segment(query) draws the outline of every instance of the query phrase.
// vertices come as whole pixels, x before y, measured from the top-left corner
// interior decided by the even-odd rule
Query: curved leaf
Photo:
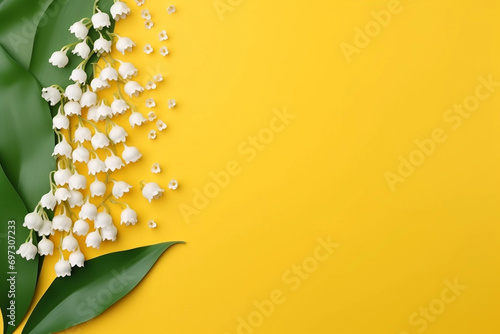
[[[0,2],[0,38],[0,44],[15,61],[22,65],[25,69],[29,68],[34,39],[37,27],[48,23],[47,19],[41,20],[47,8],[54,0],[41,0],[35,2],[31,0],[4,0]],[[62,2],[67,0],[55,0],[57,2]]]
[[[55,84],[65,87],[70,83],[69,79],[71,72],[82,60],[81,58],[68,51],[69,64],[64,68],[54,68],[48,61],[53,52],[59,50],[64,46],[78,41],[75,36],[70,33],[68,29],[75,22],[80,20],[85,17],[91,17],[93,12],[93,1],[67,0],[63,3],[59,3],[55,1],[48,7],[44,17],[50,17],[49,23],[38,27],[35,38],[30,66],[30,71],[44,88],[45,87]],[[113,0],[101,0],[98,4],[101,10],[109,13],[109,10],[113,3]],[[88,62],[87,69],[90,80],[92,66],[88,65],[97,60],[96,55]],[[92,40],[96,40],[99,36],[92,28],[89,35]],[[108,30],[112,33],[114,26],[114,20],[112,20],[112,25]]]
[[[30,334],[44,334],[60,331],[89,320],[100,314],[134,288],[144,277],[164,251],[172,245],[184,242],[174,241],[104,255],[85,262],[85,268],[73,268],[72,276],[63,278],[56,278],[36,306],[24,328],[23,333]]]
[[[38,256],[33,260],[27,261],[15,253],[21,244],[24,243],[29,235],[29,230],[22,226],[27,210],[22,201],[8,180],[0,165],[0,283],[0,307],[2,311],[4,323],[4,333],[11,334],[23,318],[28,309],[34,294],[37,278]]]
[[[33,77],[7,54],[4,49],[0,47],[0,104],[0,163],[9,179],[28,209],[33,210],[43,194],[49,190],[49,174],[55,167],[55,161],[51,156],[54,145],[54,135],[52,129],[52,122],[47,104],[41,97],[41,88]]]

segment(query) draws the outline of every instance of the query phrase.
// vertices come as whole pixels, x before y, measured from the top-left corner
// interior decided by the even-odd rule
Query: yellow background
[[[157,100],[156,112],[169,126],[154,142],[146,138],[152,124],[130,132],[130,142],[143,150],[143,160],[115,176],[136,186],[123,199],[139,212],[139,225],[119,228],[119,241],[86,253],[90,256],[170,240],[185,240],[188,244],[175,246],[164,255],[138,287],[102,315],[67,332],[74,333],[237,333],[238,317],[246,319],[256,310],[253,302],[268,299],[275,289],[282,291],[287,299],[252,332],[260,334],[290,333],[388,334],[417,333],[421,327],[410,324],[409,317],[439,298],[446,282],[456,279],[467,288],[424,330],[430,334],[500,333],[497,319],[500,303],[498,244],[499,240],[500,162],[499,126],[500,88],[454,131],[442,118],[446,110],[474,93],[480,75],[500,80],[500,3],[496,1],[401,1],[402,9],[348,64],[339,46],[342,42],[354,44],[355,27],[364,28],[373,18],[370,11],[386,9],[389,1],[219,1],[232,9],[219,14],[211,1],[176,1],[177,13],[168,16],[165,2],[148,0],[141,8],[129,1],[133,14],[117,24],[116,33],[136,40],[137,48],[125,58],[114,51],[113,57],[134,62],[140,70],[142,83],[159,71],[166,77],[157,90],[146,95]],[[386,171],[397,172],[400,155],[406,157],[417,148],[414,140],[428,138],[435,127],[444,129],[449,138],[392,193],[385,179]],[[211,180],[209,173],[222,171],[232,159],[240,164],[241,172],[187,223],[179,211],[180,204],[193,205],[194,189],[203,189]],[[248,137],[258,135],[274,117],[273,109],[284,110],[296,116],[250,163],[237,149]],[[320,237],[341,244],[294,292],[282,276],[314,254]],[[150,205],[140,196],[138,180],[158,181],[165,188],[170,178],[177,178],[181,186]],[[37,299],[53,278],[53,256],[43,268]],[[151,11],[154,28],[145,31],[139,11],[146,8]],[[158,161],[164,170],[158,175],[150,174],[149,167]],[[145,43],[151,43],[156,51],[148,56],[141,51]],[[168,45],[171,54],[164,58],[157,51],[161,45]],[[170,39],[161,43],[156,34],[166,28]],[[168,98],[177,98],[178,106],[170,111],[166,106]],[[148,229],[146,221],[155,218],[159,228]],[[144,96],[135,100],[145,113]]]

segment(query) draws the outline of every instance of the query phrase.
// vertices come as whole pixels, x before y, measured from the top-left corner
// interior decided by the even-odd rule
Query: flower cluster
[[[110,15],[100,10],[96,2],[92,17],[82,19],[69,27],[69,31],[76,37],[77,41],[53,53],[48,62],[60,69],[69,64],[68,50],[82,59],[72,72],[70,78],[73,83],[64,88],[54,85],[42,89],[42,97],[52,106],[58,106],[58,112],[53,118],[53,128],[58,140],[52,155],[57,159],[57,170],[50,174],[51,190],[43,196],[33,212],[26,215],[23,226],[30,229],[30,237],[16,252],[26,259],[34,259],[37,253],[42,256],[53,254],[55,246],[50,236],[60,231],[61,239],[58,246],[60,259],[55,266],[56,275],[62,277],[71,275],[71,268],[84,266],[85,257],[81,250],[77,237],[84,237],[86,247],[99,248],[103,241],[116,241],[118,231],[110,213],[109,203],[121,206],[120,224],[135,225],[138,221],[137,213],[127,204],[115,201],[131,191],[133,186],[124,181],[113,179],[111,173],[141,159],[142,155],[138,148],[126,144],[128,135],[127,130],[115,123],[112,119],[127,114],[131,129],[157,118],[153,111],[145,118],[128,99],[144,92],[145,88],[132,79],[138,74],[138,70],[132,63],[112,58],[109,54],[113,46],[123,55],[132,51],[136,44],[129,37],[122,37],[108,30],[112,22],[126,19],[132,10],[123,2],[116,0],[110,10]],[[157,183],[141,181],[140,186],[143,196],[150,202],[161,197],[165,191]],[[104,61],[106,65],[98,70],[94,67],[94,78],[90,81],[85,70],[88,62],[95,53]],[[111,104],[105,99],[99,99],[97,92],[113,87],[117,87]],[[164,79],[159,73],[146,85],[148,90],[156,88],[156,84]],[[159,119],[156,124],[159,131],[165,130],[166,124]],[[100,36],[93,41],[88,34],[93,29]],[[147,99],[147,106],[155,107],[154,99]],[[37,247],[33,242],[35,232],[40,239]],[[78,172],[83,168],[87,170],[87,176]],[[48,210],[53,212],[53,219],[49,219]],[[63,251],[68,251],[69,255],[66,260]],[[87,184],[87,177],[94,181]],[[158,165],[154,172],[161,171]]]

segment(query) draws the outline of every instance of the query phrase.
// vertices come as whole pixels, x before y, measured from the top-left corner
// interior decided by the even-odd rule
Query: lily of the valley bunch
[[[85,259],[76,236],[85,236],[85,247],[99,248],[103,240],[116,241],[117,229],[110,213],[110,204],[117,205],[121,207],[120,224],[133,225],[138,222],[138,215],[128,204],[116,201],[134,187],[124,181],[113,179],[111,173],[137,161],[143,157],[138,148],[126,144],[128,133],[124,128],[114,123],[112,119],[127,114],[131,128],[156,119],[156,114],[151,111],[145,118],[121,91],[130,97],[137,96],[146,90],[134,78],[139,71],[132,63],[112,58],[109,54],[113,46],[122,54],[132,51],[136,44],[129,37],[122,37],[107,30],[111,25],[111,20],[124,20],[130,13],[130,8],[123,1],[115,1],[110,10],[111,17],[97,7],[97,0],[94,6],[94,13],[91,18],[84,18],[69,27],[69,31],[79,40],[54,52],[48,61],[59,69],[69,64],[68,50],[82,59],[72,72],[70,78],[74,83],[64,88],[54,85],[42,89],[42,97],[53,106],[59,105],[57,114],[53,117],[53,125],[58,141],[54,148],[53,155],[57,160],[57,170],[50,174],[51,190],[43,196],[33,212],[26,215],[23,226],[31,230],[28,240],[19,247],[18,254],[29,260],[35,258],[37,253],[42,256],[53,255],[55,245],[48,237],[58,231],[62,234],[58,247],[60,259],[55,266],[57,276],[69,276],[73,266],[83,267]],[[157,183],[141,181],[142,195],[150,202],[161,197],[165,191]],[[97,74],[94,67],[94,78],[88,83],[85,69],[94,53],[105,60],[106,64]],[[116,82],[117,90],[111,103],[106,100],[100,100],[96,92],[110,88],[112,80]],[[148,82],[147,89],[154,89],[164,78],[158,73],[152,82]],[[91,184],[87,184],[87,176],[78,173],[78,165],[86,165]],[[158,131],[163,131],[167,125],[159,119],[156,123]],[[98,32],[99,38],[93,41],[88,34],[92,29]],[[172,180],[168,187],[174,190],[177,186],[177,181]],[[36,247],[33,242],[36,233],[41,239]],[[147,107],[154,107],[155,101],[148,98]],[[47,214],[46,209],[54,212],[52,222]],[[153,173],[160,172],[160,166],[155,163]],[[88,188],[89,194],[85,198],[81,191]],[[157,132],[151,129],[149,138],[155,137]],[[69,258],[65,259],[63,251],[70,252]],[[169,107],[175,106],[175,100],[170,100]],[[80,208],[77,216],[71,209]],[[163,30],[159,39],[166,36]]]

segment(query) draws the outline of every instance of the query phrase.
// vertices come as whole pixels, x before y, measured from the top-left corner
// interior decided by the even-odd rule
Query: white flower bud
[[[62,277],[71,276],[71,266],[69,262],[61,258],[56,264],[55,267],[56,276],[58,277]]]
[[[76,251],[76,250],[78,247],[78,242],[76,238],[70,233],[70,234],[63,238],[62,244],[62,248],[63,250],[67,250],[71,252]]]
[[[87,163],[89,161],[90,155],[89,151],[84,147],[80,145],[72,152],[72,157],[73,163],[78,162],[83,162]]]
[[[27,260],[32,260],[36,257],[37,253],[37,247],[33,244],[31,238],[30,240],[22,244],[18,250],[17,249],[16,254],[20,254],[21,256]]]
[[[77,234],[75,235],[83,236],[87,235],[87,234],[89,230],[89,225],[85,220],[81,219],[78,219],[74,224],[73,229],[73,233]]]
[[[76,38],[81,40],[85,39],[86,36],[87,38],[88,33],[88,29],[80,20],[79,22],[75,22],[69,29],[70,32],[74,34]]]
[[[105,27],[109,27],[111,24],[108,14],[102,12],[97,8],[98,12],[93,15],[91,19],[93,26],[95,30],[100,30]]]
[[[99,121],[102,121],[106,119],[107,118],[112,118],[112,116],[113,116],[111,107],[107,106],[104,102],[105,101],[101,101],[101,103],[99,107],[97,109],[97,117]]]
[[[100,235],[98,230],[95,230],[95,231],[88,234],[86,238],[86,246],[88,247],[92,247],[98,249],[99,249],[100,245],[102,241],[101,235]]]
[[[111,215],[108,214],[106,210],[103,211],[98,213],[94,222],[94,226],[96,229],[99,228],[103,228],[110,227],[112,224],[112,219]]]
[[[97,173],[104,172],[106,171],[106,167],[105,162],[101,160],[97,157],[98,158],[92,159],[88,162],[88,174],[91,175],[96,175]]]
[[[89,90],[87,90],[87,91],[83,93],[81,98],[80,101],[81,107],[91,107],[97,104],[97,94]]]
[[[42,98],[43,98],[53,106],[57,104],[61,99],[61,94],[59,90],[57,88],[53,87],[47,87],[42,89]]]
[[[52,228],[52,222],[49,220],[43,220],[43,224],[41,228],[39,229],[38,234],[40,236],[45,236],[52,235],[55,233],[53,229]]]
[[[112,101],[111,107],[113,115],[119,114],[123,114],[124,112],[130,108],[130,107],[126,102],[125,100],[121,99],[114,99],[113,103]]]
[[[139,160],[142,156],[142,155],[137,148],[132,146],[128,146],[124,144],[124,149],[122,153],[122,157],[126,164],[135,162]]]
[[[86,188],[86,177],[82,175],[77,172],[75,172],[69,179],[68,183],[71,190],[75,190],[84,189]]]
[[[97,106],[93,106],[89,108],[87,112],[87,119],[91,121],[97,122],[98,121],[97,114]]]
[[[118,80],[118,72],[114,68],[109,65],[107,65],[100,73],[99,77],[103,80],[110,81],[114,81]]]
[[[58,204],[59,204],[62,202],[67,200],[70,196],[70,192],[68,189],[64,188],[57,188],[54,194]]]
[[[130,188],[132,188],[132,186],[126,182],[124,181],[113,181],[114,183],[112,190],[112,192],[113,196],[117,199],[123,196],[124,194],[129,192]]]
[[[84,219],[88,219],[92,221],[94,221],[97,215],[97,208],[94,204],[90,203],[87,199],[87,202],[82,206],[80,211],[79,214],[79,218]]]
[[[90,141],[92,136],[91,130],[84,126],[80,126],[75,130],[73,142],[83,143],[86,141]]]
[[[79,249],[74,252],[70,254],[69,259],[70,264],[73,268],[75,266],[82,267],[84,266],[85,258],[84,254],[83,254]]]
[[[87,74],[84,70],[80,68],[77,68],[73,70],[70,77],[70,80],[74,81],[75,83],[84,84],[86,84],[85,83],[87,79]]]
[[[112,52],[111,51],[111,49],[112,41],[106,39],[101,36],[94,42],[94,51],[99,54],[108,53]]]
[[[43,195],[40,201],[41,204],[43,208],[47,209],[52,211],[56,205],[57,203],[56,199],[51,190],[49,192]]]
[[[128,135],[124,128],[118,125],[114,125],[110,132],[109,133],[109,138],[116,144],[121,142],[125,142]]]
[[[158,184],[154,182],[150,182],[150,183],[145,184],[142,190],[142,194],[144,198],[148,199],[150,203],[152,199],[156,199],[160,198],[163,194],[164,190]]]
[[[66,54],[66,52],[62,51],[55,51],[51,56],[49,60],[49,64],[50,63],[54,66],[61,68],[65,67],[68,64],[69,60]]]
[[[110,226],[105,228],[104,227],[101,231],[101,233],[103,241],[108,240],[113,241],[113,243],[116,239],[117,233],[118,232],[116,227],[113,225]]]
[[[70,101],[64,104],[64,111],[67,116],[77,115],[80,116],[81,114],[81,106],[79,102],[74,101]]]
[[[70,170],[66,168],[62,168],[64,169],[58,169],[54,174],[54,180],[57,186],[64,186],[69,180],[72,174]]]
[[[30,212],[32,213],[29,213],[25,216],[23,226],[29,229],[31,229],[37,231],[41,228],[43,224],[43,220],[39,214],[35,212]]]
[[[121,19],[125,19],[130,13],[130,9],[125,3],[121,1],[117,1],[111,6],[110,10],[111,16],[112,16],[114,20],[118,21]]]
[[[91,183],[90,188],[90,192],[92,197],[100,197],[104,195],[106,191],[106,187],[105,183],[100,181],[96,179],[95,181]]]
[[[69,118],[67,116],[63,115],[59,112],[54,117],[52,121],[53,121],[53,125],[52,128],[55,129],[61,130],[62,129],[68,129],[70,124]]]
[[[117,50],[118,51],[124,55],[125,53],[125,51],[130,52],[131,52],[134,46],[136,45],[130,38],[126,37],[122,37],[118,39],[115,46]]]
[[[82,42],[77,44],[72,51],[72,53],[82,58],[82,59],[86,59],[88,58],[91,51],[90,47],[89,46],[86,41],[82,41]]]
[[[109,156],[105,159],[106,171],[112,171],[112,172],[119,169],[124,166],[124,164],[121,159],[121,158],[113,154],[110,155],[112,156]]]
[[[129,122],[132,128],[136,126],[139,126],[146,122],[147,120],[141,113],[137,112],[132,112],[130,116],[129,117]]]
[[[98,77],[99,78],[94,78],[91,82],[91,87],[94,92],[96,92],[110,87],[110,84],[106,81]]]
[[[38,251],[39,255],[44,256],[51,255],[53,254],[54,246],[53,242],[45,237],[45,235],[44,235],[38,244]]]
[[[54,216],[53,220],[52,221],[52,226],[53,230],[58,231],[64,231],[69,232],[71,228],[72,224],[72,223],[71,219],[67,216],[65,212],[64,213]]]
[[[75,84],[68,85],[65,90],[65,95],[69,100],[74,101],[79,101],[81,97],[83,92],[82,91],[79,83],[73,83]]]
[[[136,224],[138,220],[137,213],[132,209],[128,207],[122,211],[121,216],[121,224],[130,225],[134,225]]]
[[[125,93],[129,95],[130,97],[137,96],[142,92],[144,91],[144,89],[138,82],[134,81],[130,81],[126,83],[124,87]]]
[[[70,192],[70,196],[68,199],[68,204],[69,204],[71,208],[74,208],[76,206],[80,207],[83,203],[83,194],[80,192],[76,190],[71,190]]]
[[[118,70],[120,76],[124,79],[128,79],[138,74],[138,70],[137,69],[132,63],[126,62],[121,62],[120,66]]]
[[[96,150],[102,148],[108,147],[110,143],[108,138],[104,133],[100,132],[96,132],[93,136],[91,140],[92,147]]]
[[[54,150],[52,156],[66,156],[67,158],[71,158],[72,148],[66,140],[64,136],[62,140],[62,141],[55,145]]]

